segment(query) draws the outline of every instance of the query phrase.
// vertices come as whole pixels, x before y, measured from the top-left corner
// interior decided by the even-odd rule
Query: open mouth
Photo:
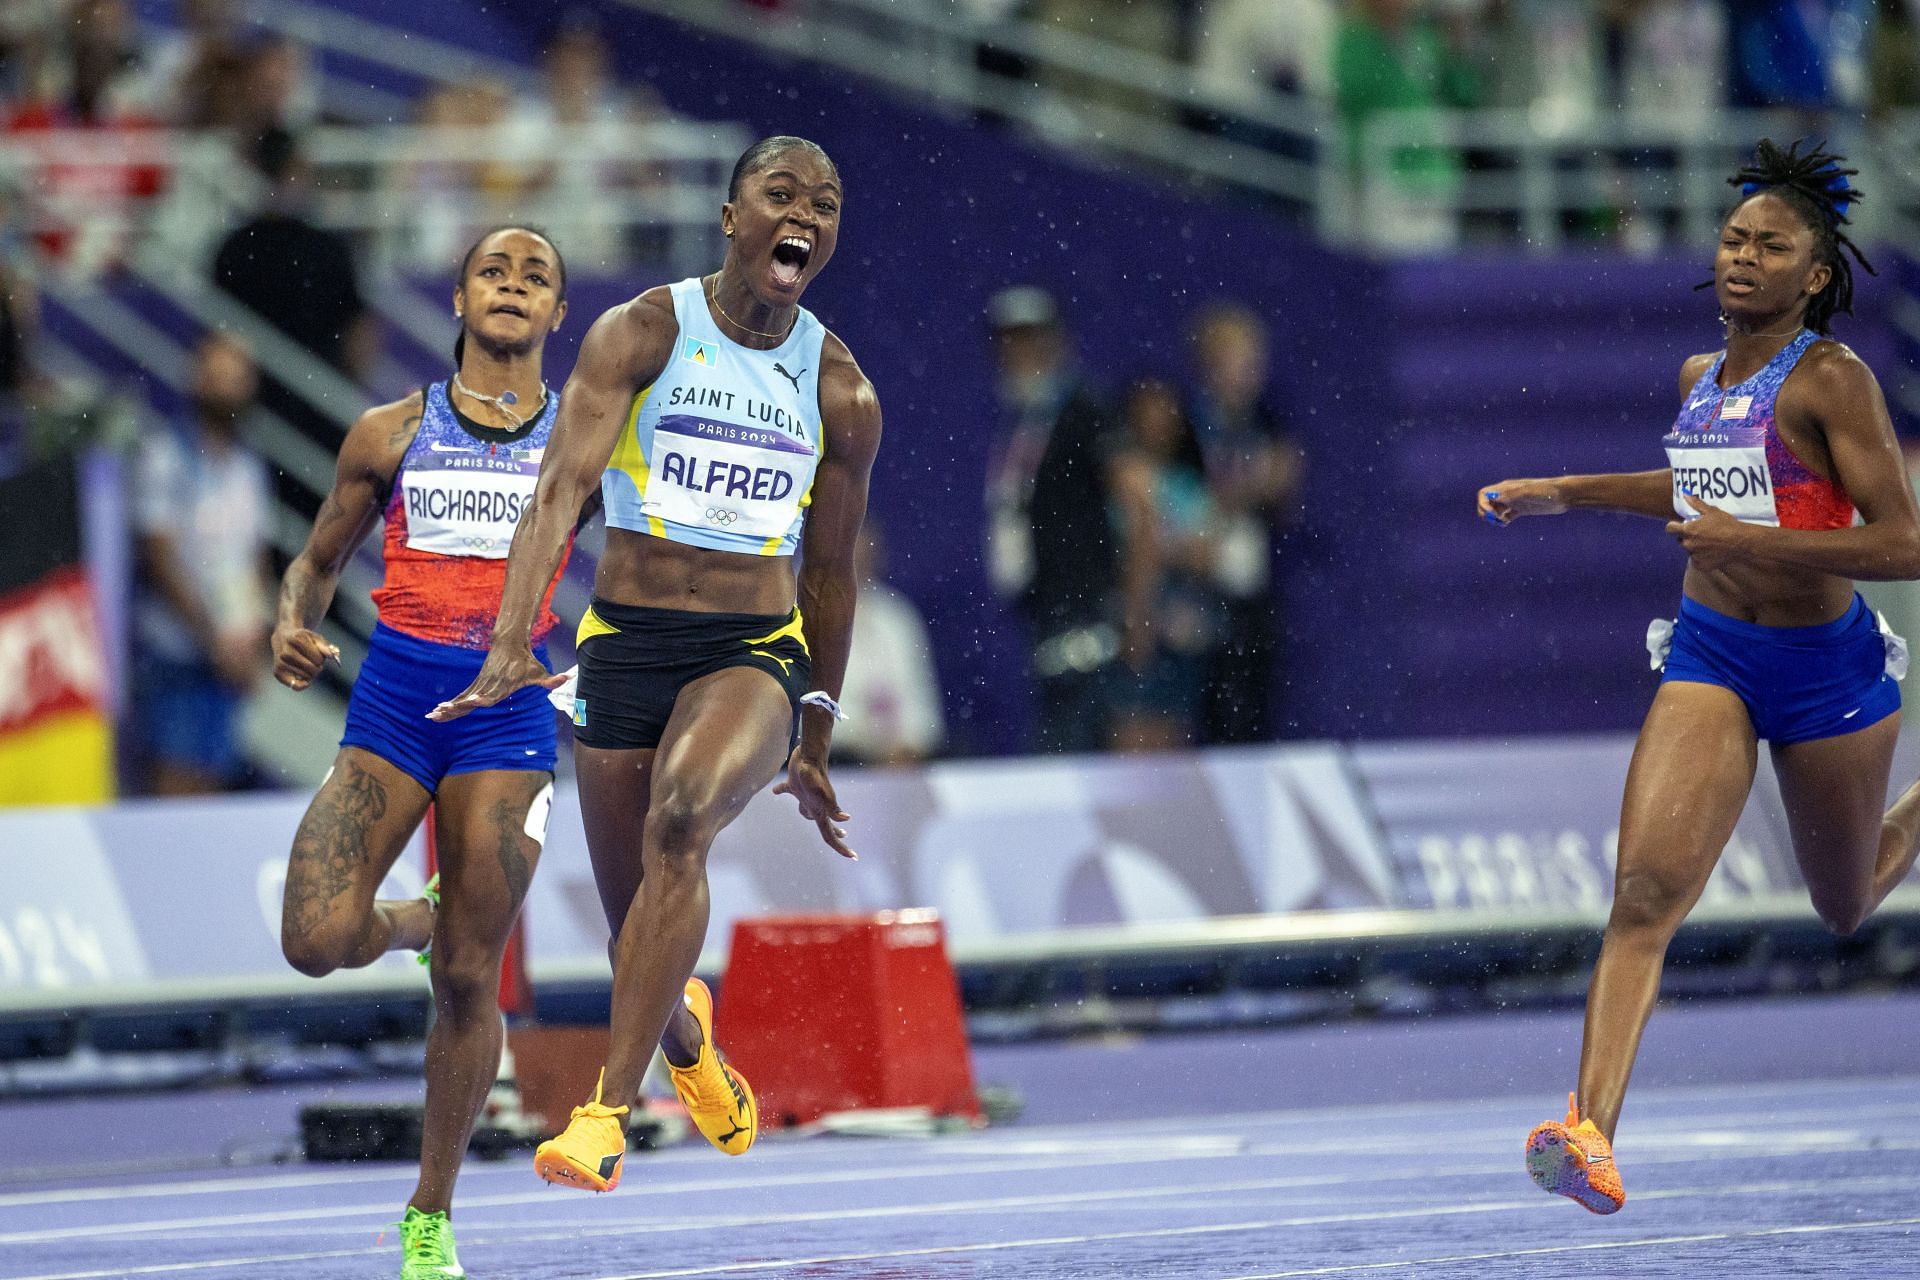
[[[773,249],[773,273],[776,281],[785,286],[790,286],[797,282],[812,254],[813,246],[811,242],[799,236],[788,236],[779,241]]]
[[[505,314],[523,318],[528,318],[525,310],[515,304],[502,304],[492,308],[491,314]]]
[[[1730,274],[1725,281],[1725,288],[1730,293],[1741,295],[1751,293],[1757,287],[1757,283],[1747,276],[1742,274]]]

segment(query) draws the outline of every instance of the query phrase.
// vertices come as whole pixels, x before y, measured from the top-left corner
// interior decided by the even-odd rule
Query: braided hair
[[[1808,301],[1803,324],[1821,335],[1829,335],[1831,319],[1837,313],[1851,314],[1854,280],[1848,254],[1871,274],[1878,273],[1844,231],[1850,206],[1865,196],[1848,181],[1860,171],[1844,167],[1845,157],[1823,151],[1820,144],[1809,144],[1804,154],[1799,139],[1783,150],[1770,139],[1761,139],[1752,161],[1726,181],[1741,190],[1742,202],[1765,193],[1781,199],[1814,234],[1813,260],[1831,268],[1829,283]]]

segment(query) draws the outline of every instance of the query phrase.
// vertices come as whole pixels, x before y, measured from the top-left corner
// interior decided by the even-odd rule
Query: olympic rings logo
[[[706,521],[723,527],[733,525],[740,517],[740,512],[733,510],[713,508],[708,508],[705,513]]]
[[[500,545],[501,540],[494,537],[469,535],[460,539],[461,545],[470,550],[491,550]]]

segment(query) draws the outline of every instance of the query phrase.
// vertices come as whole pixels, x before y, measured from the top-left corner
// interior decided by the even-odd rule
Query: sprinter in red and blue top
[[[285,573],[273,643],[276,678],[294,690],[306,689],[337,652],[317,631],[343,566],[382,516],[386,580],[373,594],[379,621],[351,694],[339,755],[297,831],[285,881],[282,946],[291,965],[312,976],[369,964],[391,949],[428,950],[436,1014],[428,1039],[420,1179],[401,1223],[404,1280],[461,1276],[448,1215],[455,1178],[500,1061],[502,1031],[496,992],[502,955],[544,842],[556,752],[556,716],[537,684],[456,724],[435,724],[426,713],[470,683],[484,662],[505,579],[507,554],[520,513],[530,501],[559,405],[542,381],[543,343],[566,315],[564,263],[546,235],[518,226],[487,234],[464,257],[452,300],[461,325],[452,378],[362,415],[342,444],[335,482],[304,548]],[[376,902],[374,894],[433,802],[443,888],[420,900]],[[545,585],[531,632],[536,654],[555,621],[548,607],[557,573]]]
[[[1671,936],[1702,892],[1749,796],[1760,739],[1768,740],[1798,862],[1820,917],[1836,933],[1851,933],[1911,870],[1920,833],[1920,783],[1884,810],[1899,722],[1906,647],[1863,605],[1853,581],[1920,578],[1920,517],[1877,379],[1851,350],[1826,336],[1834,313],[1851,311],[1852,257],[1871,271],[1842,229],[1857,191],[1841,156],[1761,142],[1754,162],[1730,180],[1743,194],[1722,225],[1713,282],[1727,332],[1724,350],[1687,359],[1678,378],[1683,410],[1665,441],[1670,467],[1641,473],[1501,481],[1479,492],[1480,514],[1495,524],[1582,507],[1660,518],[1690,557],[1677,619],[1650,627],[1647,646],[1663,677],[1641,731],[1625,786],[1613,906],[1589,994],[1578,1086],[1565,1120],[1540,1124],[1528,1137],[1525,1160],[1535,1182],[1600,1214],[1617,1211],[1625,1197],[1610,1145]]]

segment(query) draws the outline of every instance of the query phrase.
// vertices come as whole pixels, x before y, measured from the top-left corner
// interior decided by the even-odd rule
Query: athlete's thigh
[[[1661,684],[1640,732],[1632,758],[1623,798],[1616,883],[1645,875],[1669,891],[1698,896],[1731,835],[1750,792],[1757,762],[1757,739],[1744,703],[1729,689],[1711,684],[1671,681]]]
[[[341,748],[333,767],[305,813],[296,834],[289,861],[283,904],[283,934],[301,938],[330,920],[357,919],[370,910],[378,888],[420,822],[432,798],[418,782],[391,763],[359,747]]]
[[[1901,718],[1898,712],[1854,733],[1773,747],[1772,754],[1797,860],[1810,889],[1865,893],[1873,880],[1893,755]]]
[[[574,754],[577,786],[591,864],[611,937],[616,937],[643,879],[642,842],[656,752],[653,748],[598,748],[576,744]]]
[[[745,666],[725,669],[692,682],[679,693],[654,763],[651,813],[657,814],[663,804],[672,804],[681,812],[695,814],[715,831],[733,820],[755,794],[776,778],[789,753],[793,712],[786,690],[766,671]]]
[[[503,945],[526,896],[545,841],[552,796],[552,774],[529,770],[485,770],[447,776],[442,782],[435,808],[442,897],[436,927],[436,950],[451,939],[493,946]]]

